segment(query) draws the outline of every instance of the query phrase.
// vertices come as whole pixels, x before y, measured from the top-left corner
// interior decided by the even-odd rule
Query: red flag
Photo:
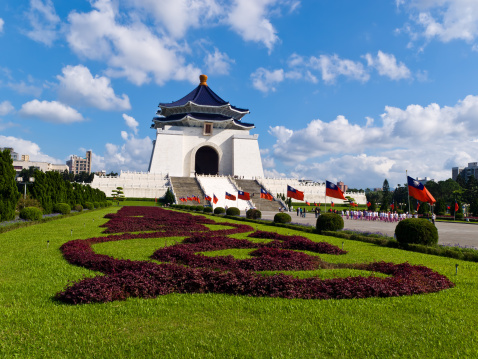
[[[371,206],[371,202],[369,200],[367,203],[367,207],[370,207]]]
[[[459,208],[459,206],[457,202],[455,202],[455,212],[457,212]]]
[[[228,193],[229,192],[226,192],[225,197],[226,199],[230,200],[234,200],[234,201],[236,200],[236,196],[233,195]]]
[[[306,205],[309,206],[310,206],[310,204],[307,200],[306,202]]]
[[[192,198],[188,196],[187,197],[187,201],[192,201]]]
[[[293,198],[299,200],[304,200],[304,193],[293,188],[289,186],[287,186],[287,197]]]
[[[335,198],[346,200],[346,199],[343,194],[343,193],[339,187],[333,183],[328,181],[326,181],[326,196],[330,197]]]
[[[416,211],[418,211],[420,206],[420,204],[417,200],[417,207]]]
[[[218,199],[215,195],[214,193],[213,195],[213,203],[216,204],[217,204],[218,200]]]
[[[410,196],[411,196],[419,201],[423,202],[427,202],[431,204],[435,203],[436,201],[434,198],[425,187],[423,184],[416,180],[415,180],[409,176],[407,176],[408,180],[408,188]]]
[[[242,200],[250,200],[250,194],[247,192],[242,191],[238,191],[238,198]]]
[[[211,201],[212,199],[210,196],[206,195],[205,198],[206,201]]]
[[[263,189],[261,188],[260,198],[264,198],[271,201],[273,200],[273,196],[269,193]]]
[[[316,201],[315,203],[314,201],[314,206],[317,207]]]
[[[331,202],[331,206],[334,207],[334,202]]]

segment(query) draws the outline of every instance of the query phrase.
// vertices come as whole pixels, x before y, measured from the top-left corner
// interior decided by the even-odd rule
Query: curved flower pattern
[[[105,225],[107,233],[118,233],[107,236],[67,242],[60,248],[67,262],[93,270],[102,272],[106,275],[85,279],[71,285],[61,292],[56,294],[55,298],[67,303],[75,304],[123,300],[129,297],[151,298],[171,293],[220,293],[238,295],[312,299],[336,299],[397,296],[435,292],[455,286],[447,278],[426,267],[382,262],[356,265],[340,265],[345,268],[349,267],[387,274],[388,278],[368,277],[353,277],[322,280],[316,277],[301,279],[279,273],[271,276],[265,276],[255,271],[272,270],[308,270],[320,268],[324,264],[317,255],[311,255],[294,250],[341,255],[346,253],[337,247],[324,242],[314,242],[301,236],[286,236],[271,232],[256,231],[248,237],[267,239],[271,241],[258,243],[243,239],[228,238],[229,234],[251,232],[253,228],[247,225],[215,222],[204,217],[170,211],[152,207],[123,207],[117,214],[107,216],[111,220]],[[98,243],[139,238],[153,238],[183,236],[187,238],[180,243],[157,250],[151,258],[167,263],[121,260],[105,255],[95,254],[91,245]],[[231,256],[208,257],[197,252],[215,251],[229,248],[252,248],[251,259],[238,260]],[[222,224],[233,228],[211,232],[204,224]],[[150,231],[147,233],[129,233],[129,232]]]

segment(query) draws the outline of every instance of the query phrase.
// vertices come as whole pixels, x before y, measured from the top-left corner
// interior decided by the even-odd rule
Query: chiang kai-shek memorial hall
[[[207,85],[207,75],[201,75],[199,85],[191,92],[179,100],[169,103],[160,103],[157,115],[153,120],[152,128],[156,129],[156,139],[153,144],[153,148],[149,168],[149,173],[167,173],[171,176],[190,177],[197,175],[213,175],[232,176],[250,179],[258,177],[264,177],[258,142],[258,134],[251,135],[250,130],[256,127],[250,123],[242,122],[242,118],[249,113],[249,110],[236,107],[221,98]]]

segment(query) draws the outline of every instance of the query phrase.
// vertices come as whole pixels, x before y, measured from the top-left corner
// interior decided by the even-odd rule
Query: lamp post
[[[23,181],[23,177],[17,177],[17,182],[24,185],[24,199],[26,199],[26,188],[27,184],[33,184],[35,180],[35,178],[33,177],[29,177],[28,181]]]

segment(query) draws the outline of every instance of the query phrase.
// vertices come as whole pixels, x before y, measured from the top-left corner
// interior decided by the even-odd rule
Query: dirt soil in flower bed
[[[305,237],[280,235],[274,232],[256,231],[249,225],[214,221],[205,217],[151,207],[124,207],[115,214],[108,214],[109,221],[104,225],[109,236],[74,240],[66,243],[60,248],[68,263],[105,273],[101,276],[84,279],[72,284],[54,297],[58,300],[66,303],[77,304],[123,300],[130,297],[152,298],[171,293],[218,293],[249,296],[315,299],[335,299],[400,296],[435,292],[455,286],[445,277],[424,266],[380,262],[357,264],[334,264],[325,262],[316,254],[347,255],[344,250],[325,242],[315,242]],[[162,238],[166,237],[186,237],[182,241],[157,250],[150,258],[162,262],[123,260],[95,253],[92,246],[99,243],[141,238]],[[264,271],[293,271],[314,270],[320,268],[352,268],[385,274],[389,277],[356,277],[325,279],[314,277],[302,279],[280,273],[268,276],[257,272]],[[250,259],[236,259],[232,256],[206,256],[204,252],[223,250],[234,248],[250,248]],[[233,233],[249,233],[251,240],[230,238]],[[228,229],[212,231],[206,226],[211,224],[232,227]],[[312,255],[305,252],[317,253]]]

